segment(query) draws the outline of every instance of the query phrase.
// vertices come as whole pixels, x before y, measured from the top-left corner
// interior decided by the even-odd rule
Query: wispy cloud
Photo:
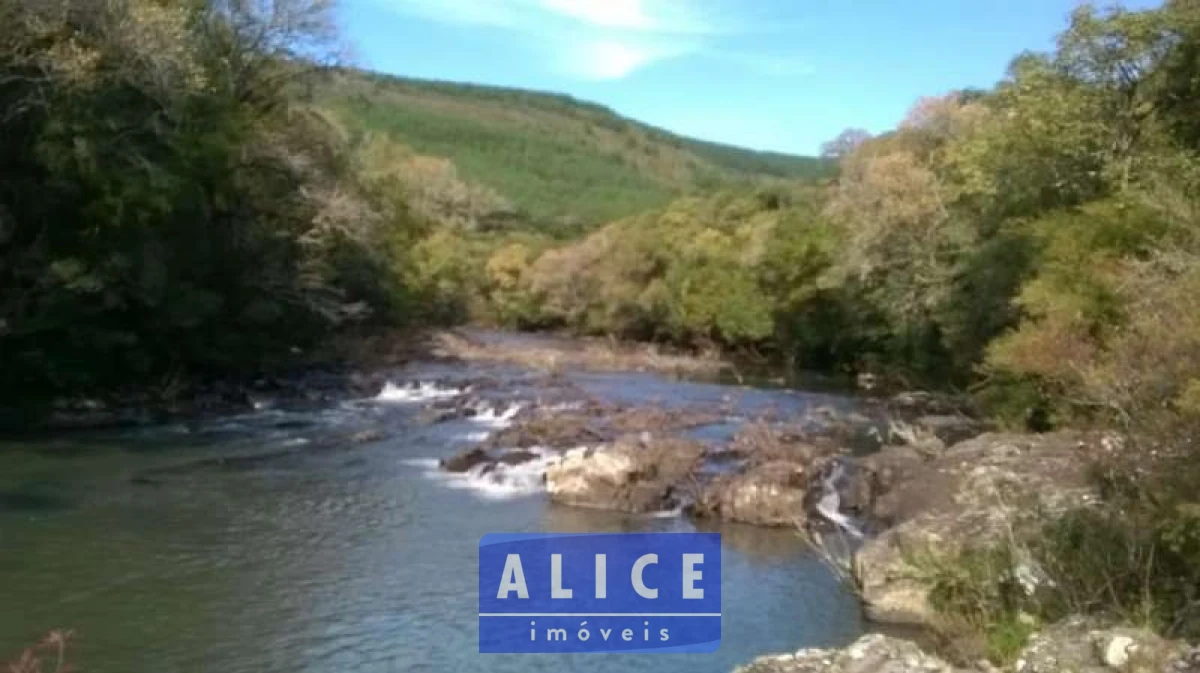
[[[602,2],[591,0],[543,0],[543,6],[548,10],[600,27],[637,30],[649,30],[654,28],[656,21],[647,13],[647,9],[641,0],[606,0]]]
[[[722,51],[714,44],[723,37],[742,36],[755,31],[730,8],[739,8],[741,1],[725,0],[375,0],[391,9],[441,22],[487,26],[521,32],[523,39],[547,51],[554,69],[569,76],[594,80],[616,80],[668,59],[703,53],[766,74],[796,74],[807,69],[786,60],[749,53]]]
[[[561,70],[567,74],[594,80],[612,80],[621,79],[650,64],[686,54],[694,48],[684,44],[651,44],[628,40],[610,39],[594,39],[562,50]]]
[[[458,24],[483,25],[510,28],[517,28],[522,22],[523,6],[527,3],[516,0],[378,0],[377,4],[398,12],[445,23]]]

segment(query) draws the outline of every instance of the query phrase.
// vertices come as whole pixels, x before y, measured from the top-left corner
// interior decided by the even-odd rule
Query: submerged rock
[[[841,649],[804,649],[793,654],[771,655],[759,657],[749,664],[735,669],[735,673],[955,673],[960,670],[938,657],[925,653],[915,643],[879,634],[869,634],[849,646]]]
[[[440,461],[439,466],[444,471],[457,474],[468,474],[481,477],[487,475],[495,476],[510,473],[509,469],[543,459],[547,454],[519,449],[496,452],[476,447],[462,451],[451,458]],[[523,474],[519,477],[523,481],[528,481],[530,477],[538,477],[538,475]]]
[[[442,470],[454,473],[463,473],[467,472],[478,465],[494,462],[489,453],[485,450],[481,448],[475,447],[463,451],[450,458],[446,459],[440,461],[439,465]]]
[[[386,438],[387,434],[382,429],[368,429],[356,433],[350,436],[349,441],[354,444],[362,444],[380,441]]]
[[[541,455],[529,451],[519,450],[511,450],[503,453],[496,458],[496,462],[499,464],[514,466],[524,464],[539,459]]]
[[[613,445],[594,449],[577,449],[569,452],[547,469],[545,478],[547,491],[553,500],[563,504],[639,513],[669,510],[682,505],[692,477],[698,468],[705,450],[697,443],[675,439],[651,440],[647,442],[625,439]]]

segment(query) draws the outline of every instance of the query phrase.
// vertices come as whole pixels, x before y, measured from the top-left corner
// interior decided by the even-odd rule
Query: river
[[[467,419],[434,425],[415,423],[421,403],[372,399],[339,403],[323,411],[290,412],[271,408],[221,421],[0,441],[0,662],[54,627],[76,631],[73,659],[85,672],[235,673],[479,671],[545,673],[570,671],[679,673],[726,672],[766,652],[846,645],[865,630],[856,600],[792,532],[706,523],[723,541],[723,643],[718,653],[703,655],[478,655],[477,648],[476,564],[478,539],[488,532],[694,531],[693,523],[676,517],[628,516],[552,505],[534,488],[502,488],[437,474],[436,460],[453,454],[487,431],[486,424]],[[854,400],[834,395],[677,382],[651,375],[566,373],[570,385],[592,397],[628,403],[731,405],[734,418],[772,407],[789,415],[817,405],[851,408]],[[498,410],[540,396],[540,378],[517,368],[474,365],[416,365],[394,373],[397,383],[486,377],[505,383],[490,394]],[[383,428],[382,441],[320,449],[323,440],[363,428]],[[732,430],[733,420],[696,433],[716,441]]]

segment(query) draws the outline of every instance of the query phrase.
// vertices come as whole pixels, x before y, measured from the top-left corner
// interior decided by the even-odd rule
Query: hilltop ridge
[[[333,111],[352,132],[381,133],[421,154],[450,160],[462,181],[491,190],[532,222],[545,224],[594,225],[664,206],[679,195],[732,183],[770,180],[821,179],[833,174],[835,164],[819,158],[758,151],[689,138],[625,117],[604,106],[560,94],[449,82],[420,80],[355,69],[327,69],[314,94],[317,103]]]

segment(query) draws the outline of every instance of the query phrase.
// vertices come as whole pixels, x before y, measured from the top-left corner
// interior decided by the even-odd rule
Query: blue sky
[[[1047,50],[1077,0],[344,0],[342,22],[359,65],[394,74],[554,91],[607,105],[625,115],[687,135],[755,148],[810,154],[846,127],[861,127],[876,133],[893,128],[916,98],[967,86],[988,87],[1001,78],[1010,59],[1024,49]],[[1125,6],[1145,7],[1157,4],[1151,0],[1133,0]]]

